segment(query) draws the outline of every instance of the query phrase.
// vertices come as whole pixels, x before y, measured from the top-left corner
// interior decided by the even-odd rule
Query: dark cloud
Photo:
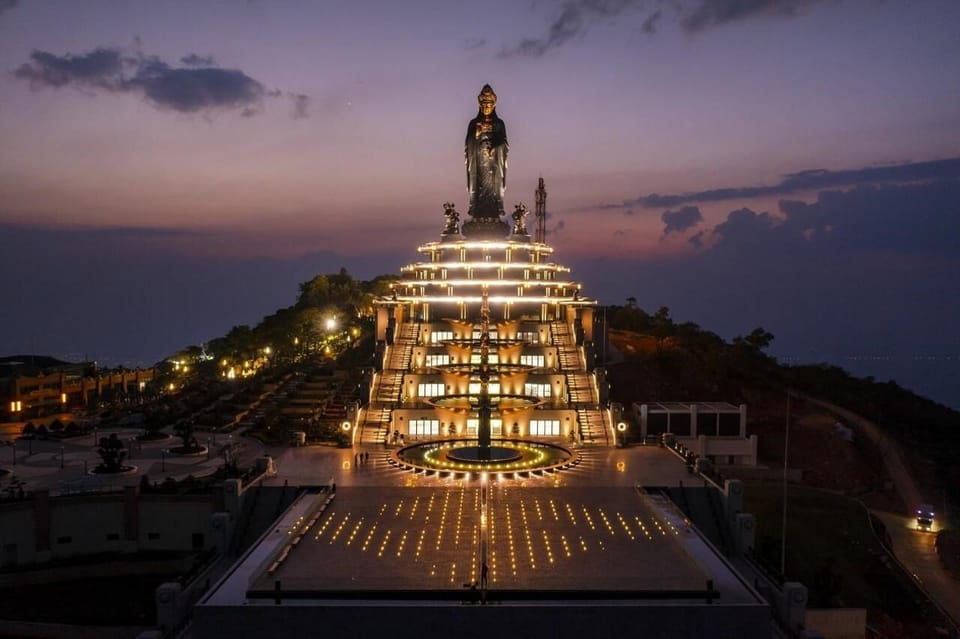
[[[868,251],[887,254],[904,254],[949,256],[956,254],[960,229],[960,179],[933,183],[878,186],[864,185],[845,191],[823,191],[812,204],[786,199],[779,203],[781,218],[743,208],[730,212],[725,221],[713,228],[714,250],[734,249],[739,252],[748,247],[777,255],[814,251],[822,251],[839,255]]]
[[[562,220],[558,220],[554,226],[547,230],[548,235],[553,235],[559,233],[563,231],[565,227],[565,221],[561,219]]]
[[[277,97],[281,95],[280,90],[268,90],[263,84],[239,70],[211,66],[214,58],[189,54],[181,59],[185,67],[173,67],[156,56],[146,56],[139,53],[126,57],[119,48],[98,48],[88,53],[79,55],[67,54],[60,56],[44,51],[33,51],[28,62],[15,71],[15,76],[30,82],[32,88],[39,89],[47,87],[58,88],[70,85],[78,88],[116,92],[139,93],[156,107],[186,113],[209,112],[220,110],[234,110],[247,117],[260,112],[264,97]],[[299,101],[304,111],[309,99]],[[295,117],[302,112],[295,109]]]
[[[658,9],[647,17],[642,24],[641,29],[642,32],[648,35],[654,35],[657,31],[657,25],[662,16],[662,10]]]
[[[256,113],[267,91],[262,84],[238,70],[214,68],[171,68],[162,62],[145,65],[129,83],[130,87],[140,87],[147,98],[157,106],[187,113],[216,109],[239,109],[242,115],[248,116]]]
[[[19,0],[0,0],[0,14],[17,6]]]
[[[309,95],[303,94],[296,94],[290,93],[289,96],[292,102],[293,108],[293,115],[294,119],[303,119],[309,117],[309,110],[311,99]]]
[[[616,18],[629,14],[633,8],[645,13],[639,29],[647,35],[657,34],[664,17],[664,8],[679,23],[680,27],[689,33],[695,33],[722,26],[738,21],[757,17],[792,18],[818,5],[828,4],[827,0],[568,0],[561,5],[560,12],[548,26],[544,36],[523,38],[518,43],[504,47],[500,53],[500,57],[524,56],[538,58],[583,36],[594,22]],[[833,0],[832,4],[837,4],[842,0]]]
[[[474,50],[482,48],[487,45],[487,40],[482,38],[468,38],[464,45],[467,50]]]
[[[960,344],[955,327],[960,313],[960,257],[960,179],[931,182],[858,186],[842,191],[823,191],[809,204],[786,198],[772,212],[734,207],[721,223],[696,233],[688,241],[696,249],[681,256],[644,254],[620,258],[589,255],[569,264],[591,297],[618,303],[631,294],[645,310],[668,305],[674,318],[694,321],[727,338],[761,326],[777,335],[771,353],[805,362],[825,361],[847,366],[850,354],[865,353],[900,355],[908,363],[920,355],[952,355],[950,368],[914,368],[898,363],[882,371],[863,371],[882,380],[889,379],[960,408],[960,381],[955,363]]]
[[[729,187],[679,194],[649,194],[617,204],[601,204],[598,208],[606,209],[629,208],[637,205],[646,208],[668,208],[696,202],[712,202],[784,195],[829,188],[862,184],[891,184],[960,178],[960,157],[942,160],[835,171],[820,169],[808,170],[786,175],[778,184],[769,186]]]
[[[698,207],[694,206],[685,206],[675,211],[666,211],[662,214],[661,219],[664,224],[664,236],[668,235],[673,232],[682,232],[696,226],[704,219]]]
[[[735,245],[740,248],[770,241],[769,234],[777,229],[777,221],[767,212],[757,213],[746,207],[737,210],[731,211],[724,222],[716,225],[713,230],[713,235],[719,239],[718,244]]]
[[[541,38],[524,38],[516,45],[504,48],[499,55],[504,58],[518,56],[539,58],[549,51],[560,47],[584,34],[589,23],[596,19],[616,16],[633,5],[638,4],[637,0],[573,0],[563,4],[560,13],[549,26],[546,35]]]
[[[699,2],[681,18],[681,25],[689,32],[697,32],[747,18],[760,17],[791,18],[821,2],[821,0],[699,0]]]
[[[211,55],[203,56],[192,53],[181,58],[180,62],[188,66],[204,67],[215,66],[215,58]]]
[[[29,81],[33,88],[41,88],[47,86],[57,88],[72,84],[111,90],[123,90],[123,60],[119,51],[115,49],[98,48],[88,53],[80,55],[65,54],[61,57],[45,51],[36,50],[31,53],[30,62],[22,65],[14,72],[15,76]]]

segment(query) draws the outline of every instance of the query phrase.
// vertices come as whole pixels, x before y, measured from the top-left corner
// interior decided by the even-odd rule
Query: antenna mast
[[[545,243],[546,239],[546,201],[547,193],[545,188],[544,179],[540,176],[537,189],[535,192],[535,201],[536,203],[535,214],[537,221],[537,225],[535,241],[539,243]]]

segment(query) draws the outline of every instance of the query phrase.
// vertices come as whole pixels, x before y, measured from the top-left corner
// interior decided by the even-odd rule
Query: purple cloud
[[[686,206],[674,211],[667,210],[662,214],[661,219],[664,224],[664,236],[674,232],[680,233],[693,227],[700,223],[704,219],[698,207],[694,206]]]
[[[263,84],[240,70],[213,66],[213,57],[190,54],[180,59],[186,67],[173,67],[157,57],[140,55],[124,56],[120,49],[100,47],[84,54],[75,55],[71,54],[58,55],[45,51],[33,51],[29,62],[22,65],[13,73],[16,77],[28,81],[33,89],[75,86],[80,88],[113,92],[139,93],[157,108],[173,110],[183,113],[212,112],[218,110],[235,110],[246,116],[253,115],[260,111],[265,97],[278,97],[281,92],[268,90]],[[305,117],[310,96],[295,94],[294,117]]]

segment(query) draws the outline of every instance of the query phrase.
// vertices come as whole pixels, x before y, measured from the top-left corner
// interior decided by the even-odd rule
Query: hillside
[[[720,400],[748,404],[748,434],[758,434],[760,463],[782,469],[788,388],[791,394],[790,469],[803,469],[803,484],[862,497],[868,504],[887,509],[904,510],[880,460],[880,451],[868,438],[859,436],[831,411],[803,398],[816,398],[847,409],[877,424],[878,428],[898,443],[925,499],[939,503],[945,495],[952,503],[960,503],[960,465],[956,460],[960,449],[960,413],[889,383],[878,383],[870,379],[858,379],[836,366],[783,366],[764,353],[774,336],[760,328],[728,342],[692,323],[675,324],[664,307],[651,315],[634,306],[608,308],[610,377],[613,399],[628,406],[634,402]]]

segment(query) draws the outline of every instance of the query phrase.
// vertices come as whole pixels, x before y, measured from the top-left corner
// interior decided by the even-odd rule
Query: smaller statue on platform
[[[443,205],[444,211],[444,215],[446,219],[446,225],[443,231],[443,235],[456,235],[460,233],[460,216],[455,208],[455,204],[451,202],[445,202]]]
[[[512,231],[514,235],[527,235],[528,233],[525,222],[525,219],[528,214],[526,206],[522,203],[515,205],[515,209],[511,216],[514,222],[513,231]]]

